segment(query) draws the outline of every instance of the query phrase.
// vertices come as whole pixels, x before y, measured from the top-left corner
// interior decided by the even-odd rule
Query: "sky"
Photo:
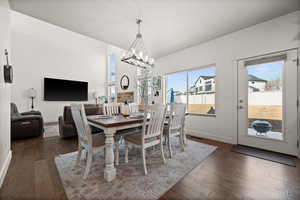
[[[262,64],[258,65],[248,66],[247,69],[248,69],[248,73],[258,77],[259,78],[269,81],[271,80],[275,80],[282,76],[282,73],[284,61],[277,61],[275,62]]]
[[[257,77],[268,81],[270,80],[274,80],[281,76],[282,76],[282,72],[283,66],[284,61],[277,61],[275,62],[262,64],[258,65],[250,66],[247,67],[248,73],[253,75]],[[180,73],[179,73],[167,75],[166,79],[167,83],[167,89],[173,88],[176,91],[180,91],[182,92],[186,90],[186,86],[187,72],[182,72]],[[216,68],[214,67],[210,67],[208,68],[200,69],[193,71],[188,72],[189,82],[189,87],[193,86],[195,82],[200,75],[205,76],[214,76],[216,73]]]

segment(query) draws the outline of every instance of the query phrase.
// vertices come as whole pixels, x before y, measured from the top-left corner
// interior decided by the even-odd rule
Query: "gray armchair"
[[[12,140],[19,139],[23,139],[32,137],[36,137],[41,136],[44,130],[43,125],[43,119],[40,112],[36,111],[32,112],[28,112],[20,113],[19,112],[16,105],[13,103],[11,103],[11,138]]]

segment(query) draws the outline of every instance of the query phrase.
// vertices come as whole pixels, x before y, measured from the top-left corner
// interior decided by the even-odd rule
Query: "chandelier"
[[[145,69],[154,67],[154,59],[151,57],[150,57],[148,52],[145,47],[140,30],[140,28],[142,20],[140,19],[136,19],[136,22],[138,26],[138,32],[135,39],[128,50],[123,53],[121,60],[122,61],[131,65],[139,67]]]

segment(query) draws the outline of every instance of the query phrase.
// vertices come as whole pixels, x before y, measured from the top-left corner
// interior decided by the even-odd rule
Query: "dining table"
[[[87,117],[88,123],[93,126],[94,126],[103,130],[105,135],[105,162],[104,175],[104,179],[109,182],[115,179],[116,175],[114,152],[115,138],[117,131],[125,130],[128,129],[141,127],[143,124],[143,120],[144,120],[143,116],[135,116],[137,117],[131,116],[132,117],[120,115],[110,116],[106,118],[102,116],[98,115],[92,115]]]
[[[106,118],[102,115],[92,115],[87,117],[88,123],[91,125],[103,130],[105,135],[105,162],[104,175],[104,179],[109,182],[116,178],[115,157],[114,152],[115,140],[117,131],[121,131],[123,130],[141,127],[143,125],[144,117],[144,113],[134,113],[129,116],[117,115],[107,116]],[[168,123],[168,119],[170,115],[167,112],[166,119],[166,123]],[[184,143],[186,143],[186,138],[184,134]]]

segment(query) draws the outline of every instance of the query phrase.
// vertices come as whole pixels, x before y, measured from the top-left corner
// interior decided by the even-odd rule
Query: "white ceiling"
[[[135,20],[136,16],[141,16],[143,20],[142,29],[143,36],[146,46],[154,57],[160,57],[171,53],[215,38],[250,26],[300,9],[300,0],[11,0],[11,5],[12,9],[62,27],[123,48],[127,48],[133,40],[137,31]]]

